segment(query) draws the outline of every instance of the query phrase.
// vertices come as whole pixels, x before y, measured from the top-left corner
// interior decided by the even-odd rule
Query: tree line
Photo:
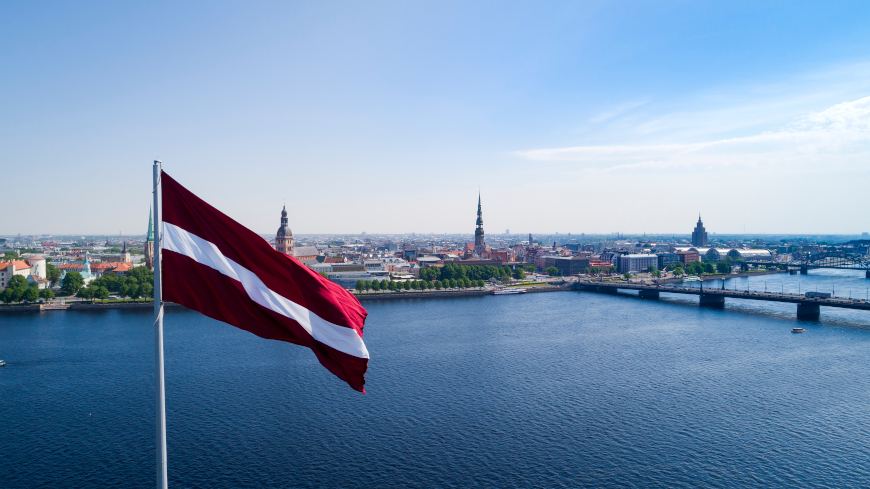
[[[363,291],[374,290],[374,291],[385,290],[397,291],[402,290],[425,290],[432,289],[485,287],[485,281],[481,279],[476,280],[472,280],[466,277],[459,279],[447,279],[431,281],[427,280],[415,280],[399,282],[388,280],[358,280],[354,288],[359,291]]]

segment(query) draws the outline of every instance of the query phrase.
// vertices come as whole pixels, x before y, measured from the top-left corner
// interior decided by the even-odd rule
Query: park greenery
[[[145,267],[135,267],[122,276],[118,276],[113,274],[107,274],[93,281],[89,285],[78,292],[77,296],[88,299],[107,299],[111,292],[121,297],[128,297],[132,299],[153,297],[153,286],[154,276],[153,271]]]
[[[491,265],[466,265],[451,263],[447,263],[442,267],[430,267],[420,270],[419,276],[420,280],[433,281],[448,279],[453,279],[486,280],[493,278],[501,280],[505,277],[511,278],[515,272],[510,267],[506,266],[499,267]]]
[[[367,291],[371,290],[376,291],[388,291],[421,290],[458,288],[485,287],[485,281],[481,279],[473,280],[466,278],[448,278],[433,281],[425,280],[395,281],[387,280],[358,280],[354,288],[359,291]]]
[[[28,284],[27,279],[20,275],[15,275],[10,279],[5,288],[0,294],[0,301],[7,304],[15,302],[33,302],[39,299],[49,299],[55,296],[50,289],[39,290],[36,283]]]
[[[74,296],[85,299],[108,299],[111,294],[116,294],[121,297],[128,297],[132,299],[153,297],[153,272],[145,267],[135,267],[124,275],[107,274],[92,281],[86,287],[80,272],[68,272],[64,277],[61,287],[62,294],[68,296]]]

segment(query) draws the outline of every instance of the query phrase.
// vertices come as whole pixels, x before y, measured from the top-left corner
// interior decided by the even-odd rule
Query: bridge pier
[[[610,294],[614,294],[614,295],[618,293],[618,289],[615,287],[609,287],[599,286],[597,291],[600,293]]]
[[[724,307],[725,301],[725,297],[717,295],[701,294],[699,297],[699,305],[704,307],[719,308]]]
[[[818,318],[820,315],[820,308],[819,304],[811,303],[802,303],[798,303],[797,310],[797,316],[800,318],[810,318],[808,319]]]
[[[788,269],[789,275],[796,275],[798,272],[798,270],[794,269]]]
[[[660,295],[658,290],[640,290],[639,293],[639,298],[654,299],[659,299]]]
[[[800,274],[805,275],[809,274],[808,273],[808,268],[806,267],[801,267],[800,270]]]
[[[866,273],[865,271],[865,278],[870,279],[870,271],[869,269]]]

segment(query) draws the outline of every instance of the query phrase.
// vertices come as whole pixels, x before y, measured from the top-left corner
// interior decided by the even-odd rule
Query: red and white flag
[[[264,338],[285,341],[310,348],[323,366],[357,390],[363,392],[369,355],[362,338],[364,324],[367,313],[356,298],[340,286],[327,280],[293,258],[275,250],[268,242],[197,197],[163,172],[161,177],[163,226],[162,293],[164,300],[176,303]]]

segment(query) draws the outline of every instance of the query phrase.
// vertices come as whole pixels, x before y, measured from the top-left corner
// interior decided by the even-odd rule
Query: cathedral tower
[[[294,241],[291,230],[288,225],[288,221],[286,209],[285,205],[281,214],[281,226],[280,226],[276,236],[275,245],[276,250],[293,257],[294,247]]]

